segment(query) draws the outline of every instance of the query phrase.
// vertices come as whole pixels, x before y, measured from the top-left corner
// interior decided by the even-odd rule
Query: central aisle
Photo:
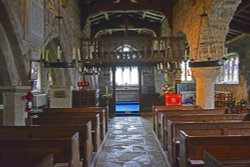
[[[97,161],[96,159],[95,167],[167,167],[162,154],[161,150],[153,133],[152,130],[153,125],[152,124],[151,118],[146,119],[142,117],[114,117],[111,122],[109,132],[106,140],[102,149],[98,154]]]

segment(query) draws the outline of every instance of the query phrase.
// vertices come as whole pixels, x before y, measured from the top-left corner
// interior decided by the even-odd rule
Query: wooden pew
[[[224,135],[249,135],[250,133],[250,122],[248,121],[236,121],[232,120],[225,121],[225,120],[213,122],[186,122],[170,121],[169,119],[168,124],[168,158],[170,162],[173,166],[176,165],[178,157],[179,157],[179,131],[182,130],[189,133],[190,135],[203,136]]]
[[[204,151],[206,151],[213,155],[215,157],[227,157],[229,160],[232,156],[236,159],[250,159],[250,153],[249,155],[250,149],[250,136],[238,136],[240,135],[234,136],[191,136],[181,130],[179,136],[180,134],[180,167],[195,166],[203,166],[204,164],[203,159],[203,155]]]
[[[79,108],[46,108],[42,111],[47,112],[81,112],[96,113],[100,114],[101,130],[101,139],[104,139],[104,137],[106,133],[108,130],[109,114],[107,108],[103,107],[83,107]]]
[[[0,109],[0,126],[3,126],[4,124],[4,110],[2,109]]]
[[[103,123],[101,123],[101,112],[97,111],[98,112],[76,112],[78,111],[72,112],[59,111],[56,111],[52,112],[37,112],[29,113],[29,117],[32,116],[36,116],[45,118],[46,117],[68,117],[66,118],[71,117],[82,117],[80,118],[89,117],[93,117],[97,115],[99,115],[99,120],[100,136],[101,140],[105,139],[104,138],[105,133],[105,131],[102,131],[105,129],[102,129],[106,127],[103,127]],[[96,126],[95,124],[92,126]],[[104,132],[103,134],[102,132],[103,132]]]
[[[193,105],[189,106],[191,105],[186,106],[182,105],[184,106],[152,106],[153,123],[153,129],[156,133],[157,135],[158,133],[158,125],[157,127],[159,120],[158,122],[159,118],[158,120],[159,116],[158,114],[160,111],[179,110],[188,110],[201,109],[200,107],[196,105]]]
[[[100,141],[101,143],[100,136],[100,127],[99,114],[93,117],[76,117],[70,113],[64,112],[56,112],[61,116],[59,117],[29,117],[30,119],[30,125],[62,125],[66,126],[71,125],[78,125],[76,126],[85,125],[90,121],[92,122],[92,126],[93,138],[92,136],[94,147],[94,151],[97,152],[100,146]],[[61,114],[62,113],[64,114]]]
[[[0,160],[0,166],[5,167],[54,167],[54,156],[51,154],[47,154],[49,155],[46,155],[42,158],[37,160],[33,159],[28,162],[22,161],[16,162],[10,161],[12,162],[1,162]]]
[[[161,118],[161,124],[160,131],[161,141],[163,149],[167,150],[168,136],[168,120],[184,122],[206,122],[216,121],[235,120],[243,120],[245,114],[206,114],[195,114],[189,115],[191,114],[179,115],[170,115],[166,114],[166,115],[163,114]]]
[[[156,121],[155,124],[156,124],[155,126],[157,131],[155,132],[158,138],[161,138],[160,133],[161,122],[163,115],[180,115],[187,114],[191,115],[196,114],[223,114],[225,113],[225,109],[195,109],[191,110],[191,109],[189,110],[167,110],[157,111],[156,118],[155,116]]]
[[[230,157],[230,159],[225,159],[221,157],[219,158],[221,159],[217,159],[207,152],[205,151],[203,156],[204,166],[205,167],[249,167],[250,165],[250,160],[248,159],[234,159],[234,157]]]
[[[32,158],[38,160],[48,154],[54,154],[54,163],[64,163],[71,167],[79,167],[81,163],[80,164],[79,143],[79,136],[78,132],[72,135],[62,138],[24,138],[26,137],[20,138],[16,138],[0,139],[0,163],[17,162],[32,162]]]
[[[91,127],[91,123],[90,121],[84,126],[6,126],[0,127],[0,139],[19,138],[59,138],[72,135],[73,134],[77,132],[79,133],[79,147],[80,157],[83,162],[84,166],[88,167],[91,165],[92,157],[92,142]]]

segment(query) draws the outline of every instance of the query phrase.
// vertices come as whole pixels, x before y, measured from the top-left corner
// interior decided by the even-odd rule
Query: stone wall
[[[250,39],[250,35],[246,35],[244,36],[243,36],[237,40],[234,41],[229,44],[228,45],[228,51],[231,52],[236,52],[239,54],[239,58],[240,64],[239,63],[240,79],[240,83],[237,85],[218,85],[216,86],[216,90],[227,90],[233,92],[237,101],[243,99],[250,101],[250,65],[249,67],[250,61],[250,51],[249,47]]]
[[[187,38],[191,51],[195,53],[198,45],[198,37],[199,35],[201,40],[205,34],[207,34],[208,29],[207,26],[202,26],[205,28],[201,28],[201,34],[199,34],[200,26],[200,16],[203,12],[203,6],[204,6],[209,18],[210,30],[212,32],[213,40],[216,44],[213,44],[219,46],[223,45],[227,33],[229,28],[229,24],[237,7],[241,1],[237,0],[232,1],[230,0],[208,0],[204,1],[196,0],[179,0],[177,4],[174,6],[173,13],[173,20],[175,20],[173,24],[173,34],[180,32],[184,33]],[[191,58],[197,60],[201,59],[201,55],[196,55]],[[214,55],[211,59],[217,59],[220,55]],[[222,49],[218,49],[217,53],[222,53]],[[208,40],[208,38],[204,36],[204,40]]]

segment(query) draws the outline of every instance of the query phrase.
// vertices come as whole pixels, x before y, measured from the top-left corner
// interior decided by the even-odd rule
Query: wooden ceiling
[[[81,9],[81,23],[82,29],[86,21],[90,23],[91,27],[91,37],[102,37],[113,36],[113,37],[120,36],[118,37],[127,36],[159,36],[161,29],[161,25],[164,19],[168,19],[171,28],[172,22],[172,9],[177,0],[79,0],[79,5]],[[242,0],[241,4],[238,7],[230,24],[229,31],[226,37],[226,41],[230,42],[235,39],[239,36],[246,33],[250,33],[250,0]]]
[[[81,25],[83,26],[87,20],[91,25],[91,37],[116,36],[159,36],[162,21],[166,18],[172,18],[171,15],[172,11],[171,10],[176,0],[79,0],[79,4],[81,9]]]
[[[226,37],[226,41],[230,42],[231,41],[232,41],[243,34],[250,33],[250,1],[248,0],[242,0],[241,4],[238,7],[234,15],[229,27],[229,31]]]

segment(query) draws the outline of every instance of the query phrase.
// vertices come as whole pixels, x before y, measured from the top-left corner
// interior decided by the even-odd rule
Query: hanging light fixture
[[[49,54],[50,54],[49,50],[45,49],[45,47],[43,47],[41,51],[39,48],[39,55],[41,55],[41,57],[40,62],[42,63],[42,67],[47,68],[76,68],[77,66],[81,61],[81,56],[80,49],[74,47],[72,50],[72,61],[70,62],[63,62],[62,59],[62,53],[63,53],[60,45],[57,46],[57,50],[56,61],[54,62],[49,62]],[[58,15],[53,19],[56,19],[58,23],[58,34],[59,42],[60,44],[61,36],[61,28],[60,24],[63,19],[64,19],[62,15],[61,17],[60,10],[60,5],[58,1]]]
[[[200,13],[199,27],[197,43],[197,46],[193,53],[190,51],[189,56],[191,58],[189,64],[190,67],[203,67],[222,66],[224,61],[220,59],[220,54],[218,50],[223,50],[224,52],[224,44],[222,47],[218,42],[216,43],[213,37],[211,26],[209,22],[209,19],[208,14],[205,9],[205,7],[203,4],[203,13],[201,15]],[[191,52],[192,53],[192,57],[191,54]],[[204,0],[203,1],[204,5]]]

